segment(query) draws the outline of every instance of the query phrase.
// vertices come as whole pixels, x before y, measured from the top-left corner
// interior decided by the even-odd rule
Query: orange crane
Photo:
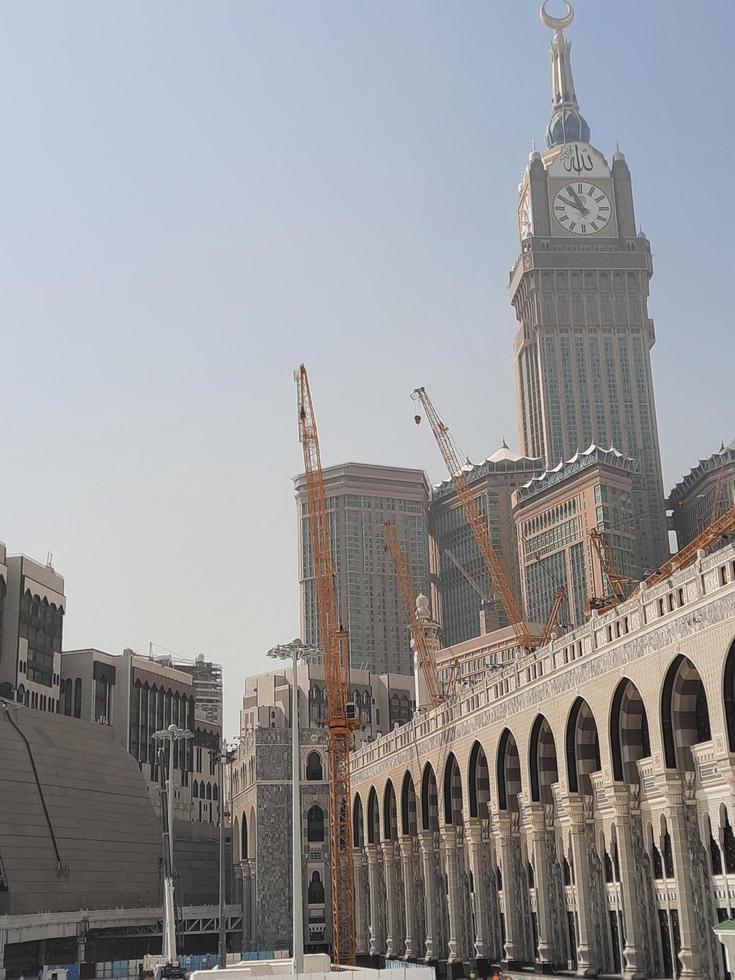
[[[449,435],[449,430],[436,411],[423,386],[414,390],[413,397],[421,402],[465,513],[466,517],[484,560],[492,582],[500,598],[507,617],[513,628],[518,644],[526,650],[536,646],[537,642],[529,631],[499,559],[492,545],[486,524],[479,511],[477,503],[468,484]],[[422,416],[416,415],[414,420],[419,424]]]
[[[616,567],[612,550],[605,539],[603,534],[596,528],[592,528],[589,533],[593,548],[598,558],[603,575],[607,581],[610,592],[611,599],[600,597],[589,597],[585,603],[585,611],[588,616],[593,608],[601,612],[613,607],[626,599],[629,580],[620,576]]]
[[[316,585],[320,640],[324,663],[327,710],[327,748],[329,768],[329,798],[332,892],[332,912],[334,957],[337,964],[352,965],[356,960],[354,876],[352,837],[350,770],[350,753],[353,731],[360,725],[355,716],[355,705],[348,702],[348,678],[349,664],[347,634],[338,621],[326,497],[316,421],[307,372],[303,364],[296,373],[299,435],[302,444],[307,494],[309,532]]]
[[[563,601],[566,595],[566,588],[562,584],[557,591],[552,608],[539,644],[542,647],[547,645],[551,640],[556,625]]]
[[[383,525],[387,548],[393,560],[399,587],[413,637],[419,663],[425,679],[432,706],[436,707],[442,703],[444,699],[441,694],[434,660],[430,651],[424,626],[416,610],[415,597],[406,560],[397,538],[396,527],[391,523],[386,521]]]
[[[707,550],[721,538],[735,534],[735,506],[733,506],[668,561],[645,580],[646,587],[652,587],[667,579],[674,572],[692,563],[696,558],[699,550]],[[634,591],[633,595],[638,594],[640,586]]]

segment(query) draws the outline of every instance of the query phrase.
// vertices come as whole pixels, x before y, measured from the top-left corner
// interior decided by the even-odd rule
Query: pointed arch
[[[536,718],[532,727],[529,750],[529,764],[532,801],[548,804],[553,802],[553,796],[551,786],[558,781],[558,766],[555,742],[549,723],[543,715],[539,714]]]
[[[445,765],[443,783],[443,804],[444,822],[448,825],[461,825],[463,821],[463,798],[460,769],[454,753],[450,752]]]
[[[324,841],[324,813],[322,809],[318,804],[312,805],[307,814],[307,840],[310,842],[319,842]]]
[[[422,829],[434,831],[439,829],[438,800],[438,789],[435,774],[431,763],[426,762],[422,776],[421,801],[421,817]]]
[[[234,823],[232,837],[233,863],[237,863],[241,859],[240,850],[240,827],[239,818],[236,817]]]
[[[711,739],[709,711],[705,688],[698,670],[688,657],[679,654],[672,662],[667,672],[662,690],[661,717],[666,768],[693,771],[694,763],[691,751],[691,746]]]
[[[323,778],[323,769],[321,756],[318,752],[313,751],[308,754],[306,765],[306,781],[321,781]]]
[[[470,816],[485,819],[489,818],[488,806],[490,799],[490,780],[488,762],[483,748],[479,741],[474,742],[470,755],[468,777]]]
[[[417,819],[417,802],[414,784],[411,774],[408,770],[404,776],[401,793],[401,831],[404,836],[415,836],[418,830]]]
[[[383,835],[385,840],[389,841],[393,841],[397,840],[398,834],[398,826],[396,796],[392,780],[388,779],[385,786],[383,804]]]
[[[363,808],[360,794],[356,793],[353,803],[353,846],[359,848],[364,847],[364,829]]]
[[[368,844],[378,844],[380,840],[380,823],[378,801],[377,794],[374,787],[371,787],[368,799],[367,815],[368,831]]]
[[[502,732],[499,744],[496,765],[496,774],[498,789],[498,802],[500,810],[518,810],[518,803],[517,796],[521,789],[521,777],[520,760],[516,742],[511,730],[507,728]]]
[[[623,678],[617,686],[612,701],[610,720],[610,741],[613,771],[613,779],[636,785],[638,781],[637,761],[651,755],[650,739],[647,715],[641,695],[635,684],[627,678]]]
[[[592,788],[589,774],[599,771],[601,767],[599,740],[596,722],[588,703],[578,696],[573,704],[567,724],[566,739],[567,769],[568,784],[570,792],[592,795]]]
[[[729,649],[725,664],[724,679],[724,702],[729,751],[735,753],[735,642],[734,640]]]

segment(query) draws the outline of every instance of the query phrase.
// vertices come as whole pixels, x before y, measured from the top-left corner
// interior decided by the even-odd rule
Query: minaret
[[[528,456],[544,458],[549,469],[593,443],[605,448],[612,447],[638,461],[632,519],[620,517],[620,535],[631,534],[630,548],[638,557],[637,576],[660,565],[669,555],[651,360],[656,331],[648,311],[649,285],[653,270],[650,242],[637,232],[631,176],[623,154],[616,150],[610,166],[602,153],[590,143],[590,128],[579,107],[571,65],[571,45],[565,34],[575,15],[571,2],[565,0],[565,15],[556,19],[547,12],[548,0],[540,8],[541,21],[551,30],[552,106],[544,153],[532,152],[519,186],[518,221],[520,252],[510,276],[510,292],[518,323],[514,347],[518,421],[521,449]],[[584,554],[588,541],[579,544]]]
[[[416,599],[416,615],[423,626],[430,654],[434,659],[441,646],[440,625],[431,619],[429,600],[421,591]],[[416,709],[427,710],[432,707],[432,700],[427,687],[423,671],[419,662],[414,642],[412,641],[412,647],[414,660],[415,698]]]

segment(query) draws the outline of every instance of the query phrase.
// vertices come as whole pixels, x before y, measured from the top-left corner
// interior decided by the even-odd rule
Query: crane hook
[[[414,417],[415,424],[418,425],[421,423],[422,419],[421,415],[416,414]]]

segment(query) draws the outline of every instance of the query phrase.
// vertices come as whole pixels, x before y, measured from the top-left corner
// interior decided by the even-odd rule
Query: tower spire
[[[564,33],[564,29],[570,25],[574,17],[574,10],[570,0],[565,0],[566,12],[562,17],[553,17],[547,11],[548,0],[543,0],[540,10],[540,17],[543,23],[555,32],[550,48],[552,67],[552,115],[547,129],[546,142],[548,147],[574,141],[589,142],[590,128],[580,111],[575,91],[571,60],[571,45]]]

